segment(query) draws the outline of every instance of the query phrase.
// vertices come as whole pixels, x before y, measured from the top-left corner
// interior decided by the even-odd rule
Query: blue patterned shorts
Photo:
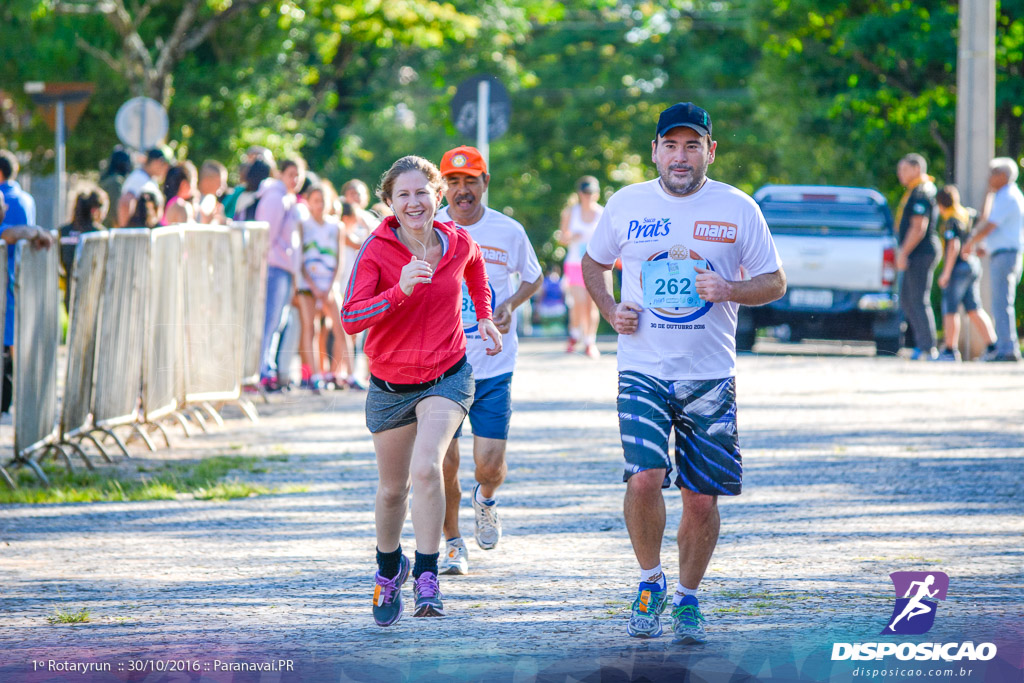
[[[707,495],[737,495],[741,492],[742,464],[738,443],[736,412],[735,378],[669,381],[630,371],[619,373],[619,391],[617,401],[621,439],[626,463],[623,482],[641,470],[666,469],[664,488],[668,487],[673,466],[668,450],[670,430],[674,435],[675,446],[676,486]]]

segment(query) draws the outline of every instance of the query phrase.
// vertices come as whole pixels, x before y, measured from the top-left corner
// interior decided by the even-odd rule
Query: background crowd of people
[[[292,386],[291,366],[296,346],[299,359],[298,385],[309,390],[366,388],[366,374],[357,365],[358,339],[344,332],[338,316],[344,289],[363,241],[390,211],[383,202],[371,203],[372,191],[365,182],[353,178],[337,189],[297,157],[278,159],[266,147],[250,146],[236,169],[237,185],[229,186],[229,169],[218,160],[177,160],[165,146],[150,149],[135,163],[127,150],[116,148],[102,167],[98,183],[79,184],[69,222],[59,228],[65,307],[69,305],[76,247],[84,234],[109,228],[150,228],[181,223],[222,224],[232,221],[263,221],[270,225],[265,328],[261,346],[261,380],[264,390],[277,391]],[[1021,359],[1015,321],[1015,294],[1021,279],[1024,197],[1017,185],[1018,165],[1012,158],[998,158],[991,161],[989,195],[979,213],[962,206],[956,186],[938,189],[922,156],[910,153],[898,164],[898,176],[906,191],[894,211],[898,243],[897,267],[903,272],[900,296],[912,358],[960,360],[960,311],[967,313],[972,333],[982,342],[984,361],[1015,361]],[[549,264],[542,286],[533,298],[528,320],[542,333],[568,334],[567,350],[598,358],[596,338],[600,316],[582,280],[579,263],[603,210],[599,181],[591,175],[579,178],[551,238],[563,247],[564,262]],[[17,184],[18,164],[15,154],[0,150],[0,195],[6,206],[3,239],[9,243],[28,238],[36,248],[48,244],[46,231],[13,227],[35,225],[35,201]],[[982,308],[980,255],[990,254],[991,316]],[[9,383],[14,294],[9,282],[5,347],[6,378]],[[943,337],[941,350],[931,303],[933,277],[940,291]],[[13,273],[14,249],[9,252],[9,271]]]
[[[128,152],[115,148],[96,183],[80,183],[70,221],[59,229],[66,309],[69,305],[75,251],[83,234],[109,228],[153,228],[181,223],[224,224],[230,221],[259,221],[269,223],[268,275],[265,327],[261,347],[261,383],[264,390],[273,392],[291,387],[291,363],[296,342],[300,369],[298,387],[318,392],[325,389],[366,389],[366,373],[356,368],[358,339],[345,333],[338,318],[345,287],[363,241],[390,211],[383,202],[371,203],[371,188],[360,179],[350,179],[337,190],[329,180],[308,169],[299,156],[276,160],[268,148],[251,146],[237,168],[238,184],[228,187],[229,169],[217,160],[204,160],[198,167],[191,160],[175,160],[170,150],[161,146],[148,150],[135,168]],[[579,262],[601,214],[598,179],[585,175],[567,202],[555,239],[565,246],[565,278],[554,265],[536,298],[532,322],[570,335],[569,353],[579,345],[586,356],[597,358],[596,335],[599,315],[579,275]]]
[[[965,311],[985,351],[981,357],[983,361],[1018,362],[1021,356],[1016,327],[1015,298],[1022,274],[1022,248],[1024,241],[1024,197],[1016,183],[1019,167],[1014,159],[1000,157],[992,160],[989,166],[989,192],[978,216],[961,204],[958,188],[951,184],[938,191],[933,177],[927,174],[927,162],[920,154],[908,154],[898,163],[897,174],[905,192],[896,209],[895,221],[899,243],[896,265],[902,273],[900,303],[908,325],[907,342],[913,345],[911,359],[961,361],[959,311]],[[933,278],[940,261],[943,265],[938,278],[943,319],[944,348],[939,351],[931,297]],[[979,256],[990,254],[989,273],[993,322],[982,306],[981,288],[982,265]]]

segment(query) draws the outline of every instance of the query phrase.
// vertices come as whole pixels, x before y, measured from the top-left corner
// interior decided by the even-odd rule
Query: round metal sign
[[[474,137],[477,132],[478,96],[478,84],[485,80],[489,82],[488,131],[489,140],[497,139],[508,130],[511,116],[511,104],[507,90],[494,75],[479,75],[467,79],[460,83],[453,98],[451,106],[452,119],[458,131],[468,137]]]
[[[119,139],[123,144],[143,152],[164,142],[168,133],[169,127],[167,111],[159,102],[147,97],[137,97],[129,100],[120,107],[115,118],[115,129]]]

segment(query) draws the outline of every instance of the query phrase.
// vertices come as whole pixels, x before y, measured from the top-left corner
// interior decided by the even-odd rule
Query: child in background
[[[314,185],[309,188],[305,196],[308,210],[300,224],[303,261],[297,298],[300,318],[300,336],[299,351],[302,375],[301,386],[319,393],[324,384],[320,371],[318,335],[322,333],[319,323],[321,313],[329,317],[335,330],[341,330],[339,306],[332,287],[337,277],[341,263],[342,245],[342,232],[336,218],[325,214],[326,205],[325,194],[322,186]],[[334,356],[339,362],[342,352],[339,335],[335,335]]]
[[[961,361],[959,348],[960,320],[958,314],[961,305],[967,315],[975,332],[988,352],[994,352],[996,334],[991,320],[981,305],[980,283],[982,267],[979,259],[973,253],[965,257],[961,253],[962,246],[970,232],[972,219],[969,210],[962,206],[958,189],[953,185],[946,185],[937,195],[936,199],[942,220],[940,233],[945,246],[943,268],[938,280],[938,285],[942,291],[943,328],[945,347],[938,357],[940,361]]]

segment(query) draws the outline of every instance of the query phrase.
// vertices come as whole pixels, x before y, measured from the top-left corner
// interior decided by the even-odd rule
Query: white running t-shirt
[[[618,370],[644,373],[665,380],[729,378],[735,374],[735,337],[738,303],[706,303],[696,300],[693,266],[705,263],[727,280],[733,281],[779,271],[781,262],[761,210],[749,196],[734,187],[708,179],[702,188],[688,197],[675,197],[665,192],[657,179],[623,188],[611,197],[588,247],[588,253],[597,263],[609,265],[621,257],[623,266],[621,301],[632,301],[643,306],[637,333],[618,336]]]
[[[470,226],[456,225],[466,230],[482,250],[491,292],[492,307],[496,307],[513,295],[519,286],[512,275],[518,274],[523,282],[533,282],[543,275],[534,250],[522,225],[499,211],[487,207],[481,220]],[[463,282],[462,318],[467,341],[467,358],[472,368],[475,380],[485,379],[513,372],[515,367],[518,345],[516,314],[513,312],[510,331],[502,336],[503,350],[495,356],[486,356],[486,350],[493,344],[482,339],[479,333],[475,308]],[[453,221],[445,207],[438,212],[435,220],[446,222]]]

